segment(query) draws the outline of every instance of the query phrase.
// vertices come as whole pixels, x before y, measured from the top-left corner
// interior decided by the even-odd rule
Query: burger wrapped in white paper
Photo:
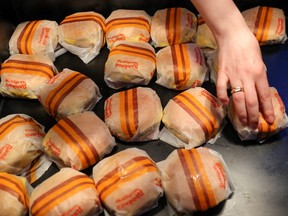
[[[156,11],[152,18],[151,29],[151,37],[154,47],[164,47],[170,45],[185,43],[193,42],[195,36],[197,25],[197,19],[196,15],[187,9],[178,7],[180,8],[169,8],[163,9]]]
[[[37,94],[41,86],[56,75],[58,72],[51,59],[46,56],[38,55],[14,54],[7,59],[1,66],[1,76],[0,91],[3,96],[6,96],[18,98],[33,99],[37,99]]]
[[[56,21],[46,20],[34,20],[32,21],[26,21],[19,24],[18,25],[12,35],[9,42],[9,49],[11,55],[16,54],[28,54],[32,55],[39,54],[48,56],[53,62],[55,59],[55,51],[57,47],[58,43],[58,25]]]
[[[99,54],[100,50],[105,44],[105,18],[101,14],[91,11],[87,12],[78,12],[65,17],[63,21],[60,24],[58,30],[59,42],[65,49],[74,54],[78,56],[84,63],[88,63]]]
[[[287,40],[286,27],[286,18],[283,10],[278,8],[263,6],[259,6],[252,8],[248,9],[242,12],[242,14],[248,26],[253,33],[260,44],[261,45],[278,44],[282,44]]]
[[[24,216],[28,215],[29,209],[29,197],[32,190],[32,188],[27,181],[25,177],[22,177],[11,174],[5,173],[1,173],[0,171],[0,208],[1,210],[0,215],[3,215]]]
[[[22,174],[30,166],[31,162],[41,154],[41,146],[45,135],[44,126],[43,126],[31,117],[25,114],[11,114],[0,119],[0,172],[5,172],[13,174]]]
[[[115,93],[108,98],[105,102],[104,108],[105,110],[105,122],[109,129],[112,134],[118,138],[123,141],[129,142],[140,141],[148,141],[158,139],[159,129],[163,113],[163,111],[160,99],[156,92],[152,89],[147,87],[139,87]]]
[[[288,127],[288,119],[287,115],[285,111],[285,106],[276,88],[272,87],[270,87],[270,89],[274,111],[275,119],[273,123],[274,124],[268,124],[265,120],[261,112],[258,114],[260,114],[259,121],[257,129],[254,130],[242,124],[236,114],[233,102],[230,100],[228,107],[228,116],[234,128],[238,134],[240,139],[243,140],[257,140],[258,142],[262,142],[266,140],[270,137],[278,133],[284,129]]]
[[[113,47],[110,51],[109,55],[105,64],[104,79],[108,86],[115,89],[131,87],[137,85],[148,85],[154,74],[156,66],[156,57],[154,49],[151,45],[147,43],[137,42],[121,42]]]
[[[193,43],[188,43],[186,44],[179,44],[168,46],[159,50],[156,55],[157,78],[156,83],[170,89],[179,90],[184,90],[188,89],[192,87],[201,86],[205,80],[207,76],[207,68],[205,62],[204,56],[201,49],[197,45]]]
[[[55,163],[60,167],[71,167],[77,170],[82,170],[90,166],[95,164],[103,158],[107,154],[111,152],[116,143],[105,123],[92,111],[88,111],[72,115],[71,115],[60,120],[48,131],[43,141],[43,146],[44,150]]]
[[[163,195],[163,189],[161,183],[161,177],[158,168],[145,151],[135,148],[128,148],[104,159],[94,166],[93,171],[93,178],[101,201],[110,215],[139,215],[157,206],[159,198]]]
[[[184,145],[179,147],[191,148],[202,145],[207,142],[217,134],[222,128],[225,116],[226,116],[226,109],[218,98],[217,98],[205,89],[201,87],[194,87],[196,88],[191,88],[177,95],[168,102],[164,109],[162,121],[165,125],[165,129],[177,138]],[[170,143],[169,138],[166,142],[173,145],[174,140]],[[166,139],[161,134],[160,137],[161,140]]]
[[[211,149],[203,147],[197,147],[199,148],[187,149],[176,149],[163,161],[158,164],[161,171],[162,182],[166,198],[168,202],[173,208],[172,208],[176,213],[175,215],[193,215],[193,212],[206,211],[216,206],[221,202],[229,198],[232,194],[234,190],[234,185],[228,169],[221,155],[217,152]]]
[[[58,120],[64,117],[74,114],[92,110],[96,104],[102,97],[98,87],[94,81],[85,75],[79,72],[68,69],[62,69],[64,70],[44,84],[40,89],[38,95],[38,99],[45,109],[49,115],[53,117]]]
[[[147,43],[150,39],[150,33],[151,17],[143,10],[116,9],[106,18],[106,38],[107,46],[110,50],[114,46],[116,42],[122,41],[143,42]]]
[[[47,216],[62,215],[77,215],[82,216],[99,215],[102,211],[102,207],[93,181],[90,177],[83,173],[78,171],[71,168],[61,168],[60,171],[51,176],[36,187],[31,194],[30,201],[30,215],[37,216],[43,215]]]
[[[207,24],[204,20],[202,16],[199,13],[197,23],[197,29],[195,39],[196,44],[200,47],[203,48],[217,49],[217,44],[213,34],[211,30]]]

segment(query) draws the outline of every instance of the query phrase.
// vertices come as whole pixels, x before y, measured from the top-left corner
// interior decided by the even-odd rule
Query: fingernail
[[[257,129],[258,125],[258,123],[253,123],[249,126],[254,130]]]
[[[242,124],[246,126],[247,124],[247,118],[241,118],[240,120]]]
[[[270,124],[272,124],[274,121],[274,116],[270,115],[266,117],[267,122]]]

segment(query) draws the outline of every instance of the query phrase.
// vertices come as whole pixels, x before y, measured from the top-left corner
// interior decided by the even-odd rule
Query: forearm
[[[202,16],[212,31],[215,37],[217,42],[224,36],[228,36],[230,33],[234,35],[236,31],[248,29],[248,28],[239,10],[232,0],[190,0],[194,5]]]

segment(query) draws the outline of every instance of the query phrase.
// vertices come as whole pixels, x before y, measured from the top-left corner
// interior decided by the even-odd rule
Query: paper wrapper
[[[38,55],[16,54],[11,56],[2,64],[0,73],[1,75],[0,91],[3,96],[6,96],[18,98],[33,99],[37,99],[37,93],[42,85],[49,80],[55,76],[58,72],[52,61],[46,56]]]
[[[141,141],[148,141],[158,139],[159,129],[162,117],[163,111],[160,99],[155,91],[150,88],[146,87],[139,87],[127,90],[116,93],[109,97],[105,102],[104,108],[105,110],[105,122],[109,129],[112,134],[121,140],[128,142]]]
[[[252,130],[252,129],[242,124],[236,115],[234,105],[231,99],[230,102],[228,106],[228,116],[234,128],[238,134],[240,139],[243,141],[246,140],[256,140],[261,143],[268,139],[270,137],[278,133],[284,129],[288,127],[288,120],[287,115],[285,111],[285,106],[278,92],[275,87],[270,87],[270,89],[272,100],[273,107],[274,109],[275,119],[273,124],[268,124],[261,113],[260,114],[259,120],[258,127],[256,130]]]
[[[176,44],[194,42],[197,25],[197,18],[195,14],[185,8],[166,8],[168,9],[163,9],[156,11],[152,18],[151,29],[151,37],[154,47],[163,47]]]
[[[38,95],[38,99],[45,109],[47,113],[53,117],[57,120],[68,116],[74,114],[92,110],[96,104],[101,98],[102,96],[96,83],[91,79],[83,74],[79,72],[68,69],[65,69],[61,72],[55,76],[51,79],[44,85],[40,88]]]
[[[199,13],[198,17],[196,37],[195,41],[196,43],[199,47],[204,48],[217,49],[217,44],[213,34],[211,30],[207,24],[204,20],[202,16]]]
[[[218,54],[217,50],[207,50],[203,52],[205,53],[204,54],[207,60],[206,59],[208,70],[209,70],[209,74],[210,82],[216,85],[217,81],[218,73]],[[228,84],[229,86],[229,90],[230,88],[230,84]]]
[[[178,149],[173,151],[165,160],[158,163],[161,173],[162,182],[166,198],[168,202],[173,208],[170,208],[176,213],[171,215],[191,215],[197,211],[205,211],[216,206],[221,202],[229,198],[232,194],[235,188],[229,171],[221,155],[214,150],[203,147],[199,147],[197,148],[188,150],[186,149]]]
[[[286,26],[285,22],[286,20],[284,12],[282,9],[262,6],[259,6],[243,11],[242,14],[248,26],[253,33],[256,37],[260,45],[279,44],[284,43],[287,39],[286,30]]]
[[[32,161],[36,158],[42,153],[41,148],[42,142],[45,135],[44,127],[36,121],[31,117],[27,115],[23,114],[12,114],[7,116],[0,119],[0,172],[5,172],[13,174],[20,174],[24,172],[30,165]]]
[[[100,50],[105,44],[105,18],[100,14],[95,12],[89,11],[91,12],[80,12],[72,14],[66,17],[60,24],[58,30],[59,39],[59,43],[66,49],[72,53],[78,56],[83,62],[87,64],[99,54]]]
[[[184,90],[188,89],[192,87],[201,86],[207,77],[207,68],[205,62],[204,56],[201,49],[197,45],[192,43],[182,44],[168,46],[158,51],[156,56],[157,78],[156,83],[170,89],[179,90]]]
[[[12,174],[4,173],[0,173],[0,207],[1,211],[0,215],[3,215],[24,216],[28,215],[29,207],[29,198],[32,188],[28,183],[26,179],[27,178],[17,176]]]
[[[55,50],[57,46],[58,42],[58,25],[56,21],[44,20],[36,20],[34,21],[28,21],[20,23],[16,28],[11,37],[9,43],[9,49],[11,55],[16,54],[34,54],[32,55],[38,54],[48,56],[53,62],[55,59]]]
[[[92,179],[85,174],[71,168],[63,168],[58,172],[56,173],[37,186],[32,193],[30,199],[30,215],[36,216],[37,215],[44,215],[48,216],[61,215],[77,215],[82,216],[95,215],[99,215],[102,209],[94,183]]]
[[[113,11],[106,20],[106,40],[108,49],[112,48],[116,42],[122,41],[143,42],[149,42],[150,38],[150,33],[151,17],[143,10],[133,10],[119,9]]]
[[[191,88],[179,94],[170,100],[164,109],[162,121],[167,129],[174,135],[185,143],[186,143],[185,148],[191,148],[202,145],[208,141],[212,138],[222,129],[222,125],[224,121],[226,114],[226,109],[220,101],[220,100],[213,95],[205,89],[201,87],[194,87],[196,88]],[[161,141],[163,139],[160,137]]]
[[[111,135],[109,130],[103,121],[92,111],[87,111],[82,113],[72,115],[58,121],[47,133],[43,141],[43,146],[44,150],[55,163],[60,167],[71,167],[79,171],[89,167],[89,166],[94,165],[102,159],[105,155],[110,153],[116,144],[114,137]]]
[[[107,60],[105,64],[104,80],[108,86],[115,89],[126,88],[138,85],[148,85],[154,74],[156,66],[156,57],[154,49],[151,45],[147,43],[137,42],[122,42],[116,45],[111,49]]]
[[[44,175],[47,170],[49,169],[52,164],[52,162],[44,152],[42,152],[37,158],[32,161],[29,167],[29,168],[21,175],[25,177],[30,184],[33,184],[37,180]]]
[[[139,215],[144,212],[150,210],[156,206],[160,197],[163,195],[163,190],[161,184],[161,179],[158,168],[145,151],[135,148],[129,148],[104,159],[94,166],[93,171],[93,178],[101,201],[108,212],[113,215]]]

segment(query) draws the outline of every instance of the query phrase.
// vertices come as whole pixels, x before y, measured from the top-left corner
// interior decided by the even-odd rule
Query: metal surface
[[[252,141],[246,142],[241,142],[229,121],[221,136],[214,145],[208,144],[204,145],[219,152],[223,157],[229,169],[235,184],[236,189],[232,197],[215,208],[203,213],[196,213],[196,215],[250,216],[282,216],[287,215],[288,186],[287,182],[288,176],[288,131],[287,129],[278,134],[261,144]],[[99,87],[103,97],[94,109],[96,114],[103,119],[103,108],[105,99],[116,91],[107,87],[103,79],[104,65],[109,52],[108,48],[103,48],[100,53],[93,61],[86,65],[77,57],[69,53],[64,54],[56,59],[55,64],[59,71],[66,67],[83,73],[93,79]],[[270,85],[276,87],[286,107],[288,107],[288,90],[287,86],[288,80],[287,70],[288,66],[288,44],[272,46],[263,47],[263,57],[267,67],[267,71]],[[0,108],[0,117],[15,113],[24,113],[31,116],[45,126],[46,133],[55,123],[55,120],[47,114],[43,108],[37,100],[28,100],[8,98],[1,97]],[[131,147],[137,147],[144,150],[157,162],[165,159],[174,148],[158,140],[157,141],[138,143],[129,143],[119,142],[118,146],[114,149],[112,153]],[[156,84],[154,78],[149,85],[160,96],[163,107],[167,104],[168,100],[177,94],[175,91],[166,89]],[[162,198],[158,207],[144,215],[167,215],[167,211],[164,197]],[[52,166],[47,173],[32,186],[35,186],[49,176],[58,171],[56,166]],[[211,92],[215,94],[215,86],[207,81],[203,86]],[[84,172],[91,176],[91,167],[84,171]]]

